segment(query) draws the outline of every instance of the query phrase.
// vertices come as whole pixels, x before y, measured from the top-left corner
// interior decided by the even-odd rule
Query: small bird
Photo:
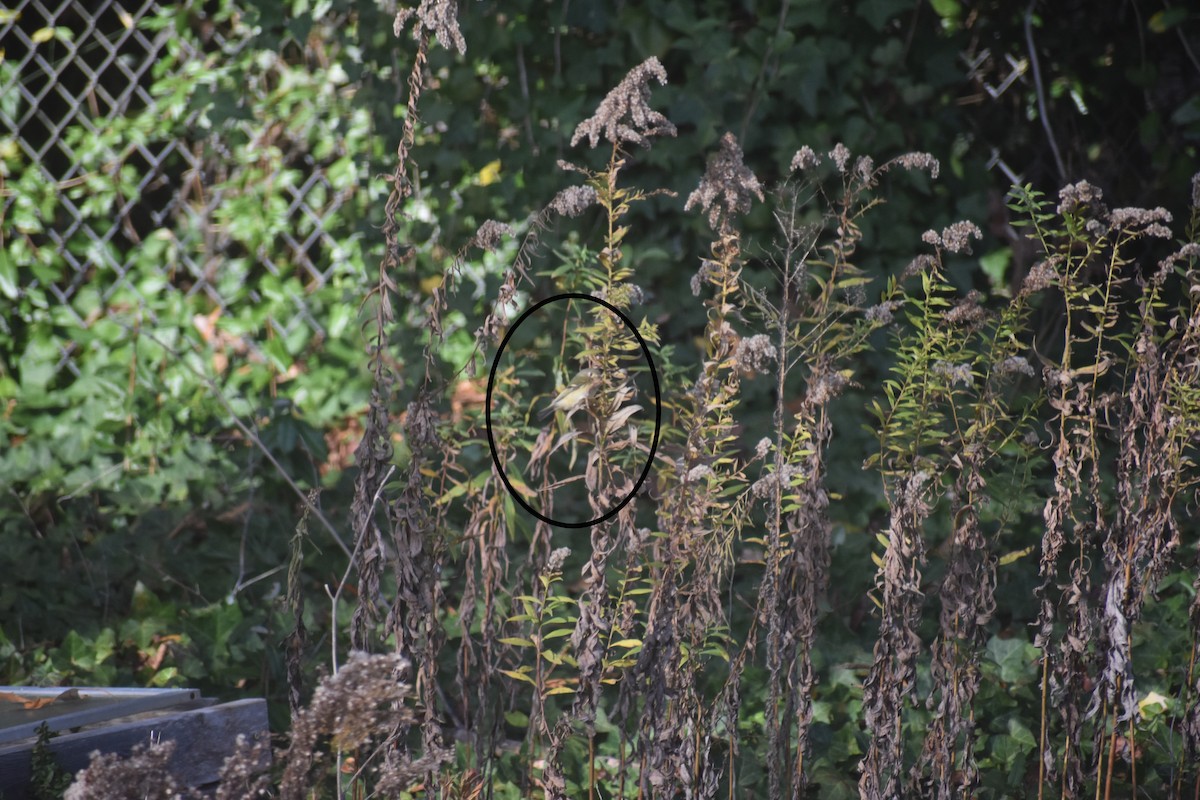
[[[584,368],[570,382],[539,415],[540,420],[550,417],[555,411],[562,411],[569,415],[582,406],[601,382],[602,376],[598,371],[590,368]]]

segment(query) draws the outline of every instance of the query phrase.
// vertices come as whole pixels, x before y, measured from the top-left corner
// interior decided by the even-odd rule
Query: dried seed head
[[[696,274],[691,277],[690,286],[693,296],[699,296],[704,282],[711,280],[717,275],[719,275],[722,269],[721,265],[709,259],[702,259],[700,268]]]
[[[596,202],[597,196],[595,189],[589,186],[571,186],[559,192],[550,203],[550,207],[553,211],[561,216],[572,217],[577,217]]]
[[[810,170],[816,168],[821,163],[821,159],[809,146],[805,145],[793,155],[790,165],[790,171],[794,172],[798,170]]]
[[[546,567],[547,571],[552,572],[557,572],[561,571],[564,562],[571,552],[570,548],[566,547],[561,547],[552,551],[548,559]]]
[[[869,307],[865,312],[865,317],[867,321],[881,325],[889,325],[893,320],[894,311],[902,306],[904,302],[897,300],[891,300]]]
[[[1088,209],[1095,213],[1103,213],[1105,207],[1101,202],[1103,195],[1102,191],[1087,181],[1083,180],[1063,187],[1059,192],[1060,203],[1057,208],[1057,212],[1061,215],[1077,213],[1084,209]]]
[[[738,343],[734,358],[741,370],[749,372],[765,372],[769,363],[775,361],[777,357],[777,351],[767,335],[759,334],[741,339]]]
[[[1161,283],[1179,262],[1194,262],[1200,259],[1200,244],[1192,243],[1187,243],[1176,252],[1168,256],[1159,262],[1154,278],[1156,282]]]
[[[902,274],[901,279],[904,280],[922,274],[931,269],[936,265],[937,261],[934,257],[928,254],[921,254],[914,258],[906,267]],[[923,237],[923,241],[929,241],[924,237],[932,234],[936,241],[940,241],[936,232],[932,231],[928,231]]]
[[[857,176],[862,182],[869,184],[873,183],[874,179],[874,162],[872,158],[864,155],[857,158],[854,169]]]
[[[1035,371],[1029,361],[1023,357],[1019,356],[1010,356],[996,366],[996,372],[1003,375],[1008,375],[1018,373],[1031,377],[1035,377]]]
[[[480,226],[475,235],[473,242],[479,248],[489,252],[495,250],[504,236],[511,235],[512,229],[510,225],[493,220],[487,220]]]
[[[786,494],[793,485],[793,481],[799,476],[803,474],[802,468],[798,465],[785,463],[779,472],[769,472],[751,486],[751,493],[759,500],[773,495],[775,489],[778,485],[781,494]]]
[[[676,136],[676,128],[666,117],[651,108],[647,102],[650,92],[648,84],[652,78],[662,85],[667,83],[666,71],[656,57],[651,57],[633,69],[602,101],[593,116],[578,125],[571,140],[572,147],[586,137],[592,149],[597,146],[601,138],[617,145],[628,142],[649,147],[649,137],[660,135]]]
[[[911,152],[895,158],[892,162],[908,170],[923,170],[928,172],[931,178],[935,179],[939,176],[940,162],[930,154],[922,152]]]
[[[839,173],[844,173],[846,170],[846,165],[851,155],[850,151],[845,147],[843,143],[839,142],[835,146],[827,155],[834,163]]]
[[[414,28],[414,38],[419,38],[424,32],[435,35],[440,45],[448,50],[455,49],[460,55],[465,54],[466,44],[458,25],[456,0],[423,0],[416,9],[402,9],[397,12],[394,22],[393,31],[396,38],[400,36],[409,19],[415,15],[420,23]]]
[[[838,395],[849,383],[848,379],[840,373],[827,370],[822,370],[810,380],[805,399],[805,403],[810,406],[819,407],[827,404]]]
[[[1163,208],[1147,209],[1132,207],[1114,209],[1109,216],[1109,223],[1112,229],[1130,232],[1134,232],[1140,229],[1142,233],[1160,238],[1171,238],[1171,230],[1165,226],[1173,220],[1171,214]]]
[[[960,383],[966,386],[972,385],[973,380],[969,364],[953,364],[949,362],[939,361],[933,364],[932,371],[936,374],[940,375],[949,379],[952,387]]]
[[[758,179],[743,163],[743,152],[733,133],[726,133],[721,140],[719,152],[710,158],[705,174],[696,190],[691,193],[685,205],[685,211],[698,206],[708,213],[709,224],[716,230],[736,214],[744,214],[750,210],[752,196],[762,201],[764,197]]]
[[[952,224],[944,229],[941,235],[941,241],[946,250],[952,253],[970,253],[970,241],[972,237],[976,239],[982,238],[982,234],[977,225],[968,221],[960,221]]]
[[[971,290],[968,295],[957,303],[946,314],[945,319],[949,324],[973,327],[978,326],[986,317],[986,311],[978,304],[982,298],[982,294],[976,290]]]
[[[1038,262],[1025,277],[1021,290],[1021,295],[1030,295],[1055,285],[1057,274],[1054,268],[1055,263],[1054,258]]]

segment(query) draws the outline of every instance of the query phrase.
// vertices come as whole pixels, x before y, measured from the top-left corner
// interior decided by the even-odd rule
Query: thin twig
[[[1037,0],[1032,0],[1024,16],[1024,31],[1032,69],[1033,73],[1040,120],[1045,131],[1056,165],[1060,182],[1067,180],[1065,167],[1048,117],[1038,58],[1032,35],[1032,14]]]

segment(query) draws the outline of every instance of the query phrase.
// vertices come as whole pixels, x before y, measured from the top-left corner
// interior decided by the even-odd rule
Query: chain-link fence
[[[0,481],[28,490],[66,491],[114,484],[122,475],[153,474],[171,439],[230,413],[257,419],[281,396],[309,414],[308,423],[325,428],[360,404],[366,384],[351,378],[362,347],[356,322],[365,279],[368,186],[363,166],[371,136],[370,116],[352,105],[353,88],[340,64],[337,40],[291,38],[282,46],[259,46],[258,9],[240,9],[228,1],[171,6],[103,0],[90,3],[31,0],[0,11],[0,305],[0,392],[10,450],[0,457]]]
[[[218,25],[198,14],[191,19],[195,36],[179,36],[172,26],[145,24],[167,12],[155,3],[45,3],[34,0],[0,12],[0,42],[5,54],[0,69],[0,126],[9,158],[31,163],[59,193],[54,215],[40,231],[23,230],[12,218],[19,187],[4,192],[5,238],[26,238],[31,246],[55,248],[67,264],[67,274],[43,286],[61,308],[70,309],[75,292],[101,272],[107,276],[102,292],[107,303],[127,280],[136,248],[160,230],[191,231],[202,239],[204,247],[177,247],[178,263],[163,271],[163,278],[190,293],[203,293],[225,315],[234,299],[225,296],[215,275],[237,246],[215,216],[227,192],[209,189],[215,179],[228,179],[227,147],[217,136],[147,139],[130,130],[125,137],[116,123],[138,113],[154,113],[164,99],[154,91],[164,62],[186,71],[209,55],[227,53],[233,45]],[[289,217],[307,224],[281,227],[276,248],[246,254],[275,276],[295,267],[307,292],[330,282],[333,269],[323,255],[338,249],[325,225],[352,192],[336,190],[308,152],[292,152],[283,157],[308,171],[300,182],[284,182],[278,187]],[[104,226],[93,225],[95,195],[70,190],[89,187],[95,171],[136,176],[109,198]],[[300,325],[324,335],[323,325],[300,292],[288,292],[294,313],[289,319],[270,319],[275,333],[286,338]],[[183,127],[194,129],[199,113],[191,112]],[[62,367],[72,369],[70,354],[64,351]],[[262,298],[253,287],[247,299],[255,303]],[[80,144],[90,139],[86,155]]]

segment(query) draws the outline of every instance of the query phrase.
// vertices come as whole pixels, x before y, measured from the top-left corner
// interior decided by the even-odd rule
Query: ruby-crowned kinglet
[[[599,372],[589,368],[584,368],[571,381],[551,402],[549,406],[541,411],[539,415],[539,419],[546,419],[556,411],[563,411],[569,415],[584,404],[601,381],[601,376]]]

